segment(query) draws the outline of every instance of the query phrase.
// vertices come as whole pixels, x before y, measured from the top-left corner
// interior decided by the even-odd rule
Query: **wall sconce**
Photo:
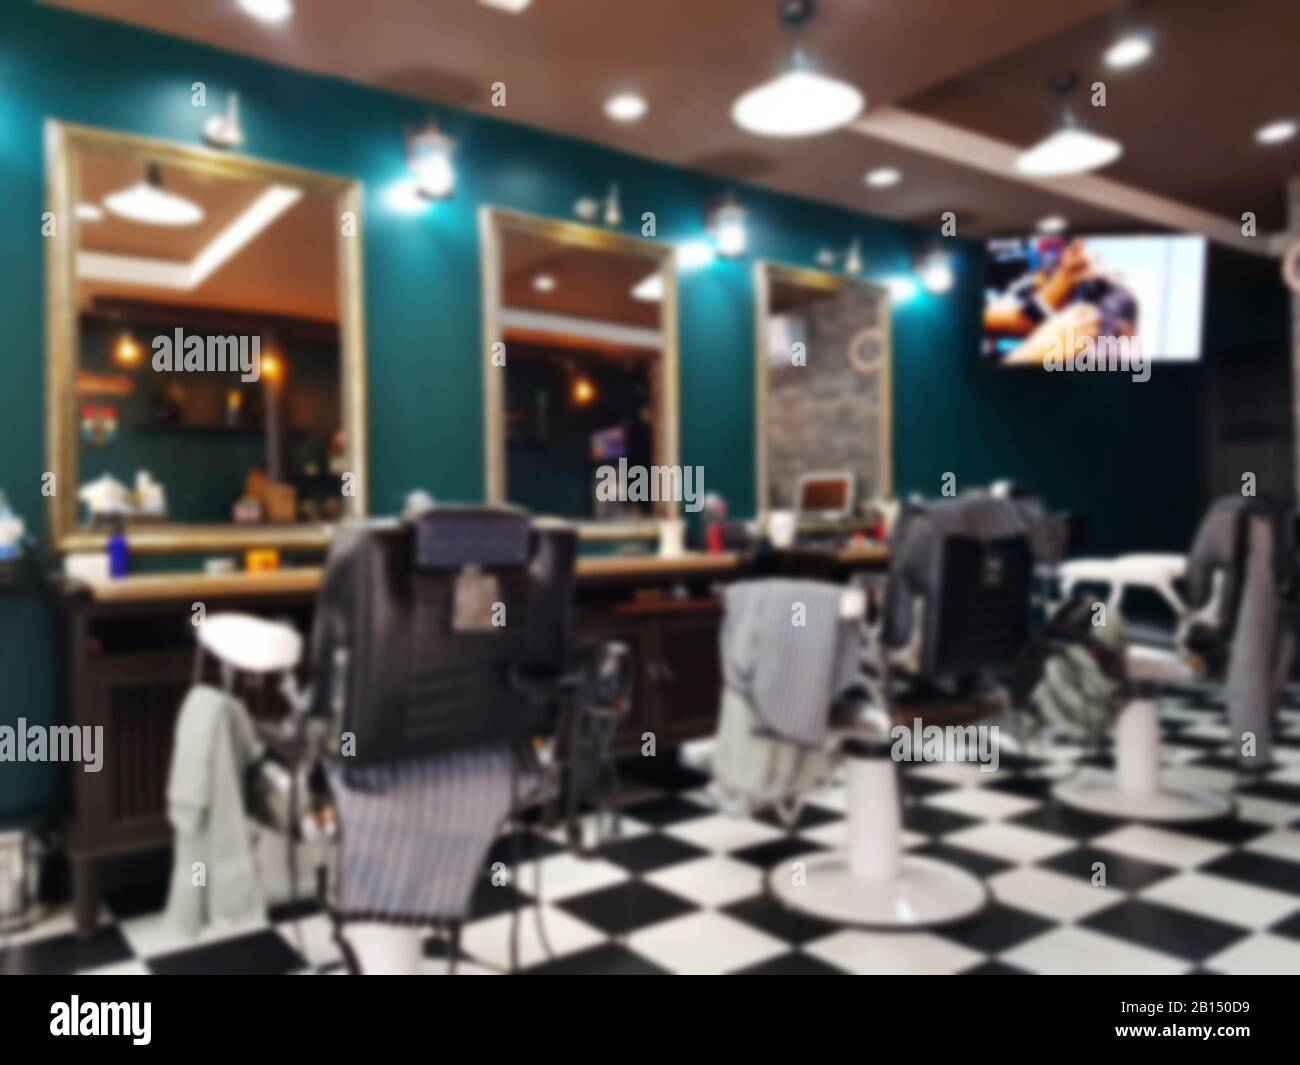
[[[122,367],[133,368],[140,364],[142,353],[140,345],[129,330],[124,330],[119,336],[113,346],[113,360]]]
[[[728,193],[724,200],[712,211],[709,226],[713,233],[719,254],[728,258],[738,257],[744,254],[747,248],[748,237],[746,224],[747,212],[737,201],[733,193]]]
[[[605,225],[613,227],[619,225],[622,219],[618,183],[612,183],[605,198],[587,196],[579,198],[575,205],[575,213],[585,221],[591,223],[600,218]]]
[[[422,126],[407,132],[407,158],[409,167],[416,177],[416,188],[419,195],[428,200],[446,199],[453,194],[455,183],[455,173],[452,161],[452,155],[455,149],[455,141],[442,132],[433,120]]]
[[[816,262],[825,269],[834,269],[837,263],[842,263],[842,268],[844,273],[851,276],[856,276],[862,271],[864,264],[859,240],[855,238],[847,249],[841,253],[829,248],[824,248],[817,253]]]
[[[239,101],[238,94],[233,92],[228,96],[225,114],[210,116],[204,124],[203,135],[207,144],[214,148],[227,150],[243,145],[244,135],[239,119]]]
[[[917,261],[916,271],[925,289],[932,294],[939,295],[947,292],[952,288],[955,278],[950,256],[945,252],[934,251],[926,254]]]

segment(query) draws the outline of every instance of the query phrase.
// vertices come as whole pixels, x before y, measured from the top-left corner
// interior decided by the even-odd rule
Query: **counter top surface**
[[[74,582],[86,589],[95,602],[137,602],[172,599],[206,599],[269,595],[313,594],[319,587],[322,571],[321,567],[297,567],[261,573],[243,571],[217,574],[199,573],[172,573],[140,574],[112,580]],[[579,558],[577,565],[578,581],[669,577],[677,575],[725,574],[741,568],[742,556],[733,552],[719,554],[689,553],[676,557],[644,556],[606,556]]]
[[[322,571],[321,567],[296,567],[261,573],[243,571],[215,574],[197,572],[137,574],[113,580],[91,581],[66,580],[68,590],[85,590],[95,603],[119,603],[275,596],[312,595],[319,589]],[[620,555],[580,557],[577,563],[578,583],[590,583],[643,580],[663,582],[679,577],[722,576],[740,571],[745,566],[745,556],[737,552],[709,553],[691,552],[672,557],[653,555]],[[886,563],[889,549],[882,544],[864,544],[826,550],[794,548],[791,554],[823,555],[841,563]]]

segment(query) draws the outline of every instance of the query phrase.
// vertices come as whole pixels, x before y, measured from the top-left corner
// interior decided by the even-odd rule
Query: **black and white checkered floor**
[[[485,967],[506,968],[512,906],[522,903],[521,960],[534,973],[1127,973],[1300,973],[1300,697],[1285,711],[1274,768],[1252,781],[1242,781],[1227,756],[1223,710],[1210,694],[1190,693],[1165,701],[1162,716],[1166,770],[1171,782],[1236,792],[1237,816],[1217,823],[1169,828],[1113,822],[1058,806],[1048,794],[1052,784],[1081,764],[1108,765],[1107,756],[1084,757],[1077,747],[1054,745],[1034,757],[1004,757],[996,774],[967,765],[921,765],[905,771],[907,847],[966,867],[988,883],[994,902],[983,914],[963,924],[932,932],[892,934],[854,930],[786,912],[764,893],[763,872],[802,853],[840,846],[845,835],[844,788],[837,784],[814,795],[793,835],[768,818],[734,819],[714,811],[701,774],[682,768],[626,801],[623,837],[592,860],[575,857],[553,836],[528,831],[523,841],[524,869],[513,885],[494,887],[484,879],[462,949]],[[275,908],[268,922],[181,943],[161,922],[162,882],[147,887],[105,893],[109,916],[94,938],[77,939],[66,912],[0,944],[0,973],[290,973],[340,969],[327,918],[310,905]],[[533,919],[535,862],[541,864],[544,925],[556,957],[545,957]],[[430,937],[428,972],[445,971],[440,941]],[[503,838],[489,861],[510,861],[513,845]],[[1107,886],[1092,886],[1096,862],[1104,863]]]

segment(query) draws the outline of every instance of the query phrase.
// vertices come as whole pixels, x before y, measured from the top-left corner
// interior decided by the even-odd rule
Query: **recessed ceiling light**
[[[1297,133],[1297,124],[1290,120],[1281,120],[1261,127],[1255,134],[1256,141],[1265,144],[1274,144],[1283,142],[1292,138]]]
[[[878,188],[888,187],[897,184],[901,178],[900,171],[893,168],[884,167],[871,170],[864,177],[864,181],[868,186]]]
[[[604,105],[604,110],[608,117],[616,121],[627,123],[634,122],[643,117],[648,111],[648,105],[644,98],[637,94],[628,92],[617,94],[607,99]]]
[[[532,0],[478,0],[484,6],[516,14],[520,13],[526,9]]]
[[[1104,55],[1105,64],[1113,68],[1122,69],[1138,65],[1150,57],[1152,50],[1150,38],[1144,35],[1134,34],[1122,38],[1110,47]]]
[[[556,282],[553,276],[545,274],[539,274],[533,278],[532,285],[535,290],[541,292],[552,292],[556,287]]]
[[[76,216],[78,220],[85,222],[97,222],[102,220],[104,216],[104,212],[99,206],[89,203],[78,203],[76,206]]]
[[[237,0],[238,6],[246,13],[262,21],[269,23],[278,23],[287,19],[293,14],[293,5],[292,0]]]
[[[1068,227],[1068,222],[1066,218],[1060,215],[1050,215],[1041,219],[1037,224],[1037,228],[1040,232],[1049,233],[1057,233],[1062,232]]]

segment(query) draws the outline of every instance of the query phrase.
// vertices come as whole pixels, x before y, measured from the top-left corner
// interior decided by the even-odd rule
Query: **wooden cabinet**
[[[661,745],[671,745],[713,734],[716,728],[721,688],[721,668],[719,644],[720,608],[696,614],[661,618],[656,625],[656,663],[660,666],[656,701],[660,708],[657,735]]]
[[[578,624],[579,638],[614,639],[628,644],[636,667],[630,711],[616,737],[615,749],[624,754],[639,750],[645,732],[654,732],[659,749],[713,734],[716,725],[721,683],[719,648],[721,604],[713,598],[700,600],[668,601],[662,604],[628,604],[626,608],[606,609],[586,615]]]

